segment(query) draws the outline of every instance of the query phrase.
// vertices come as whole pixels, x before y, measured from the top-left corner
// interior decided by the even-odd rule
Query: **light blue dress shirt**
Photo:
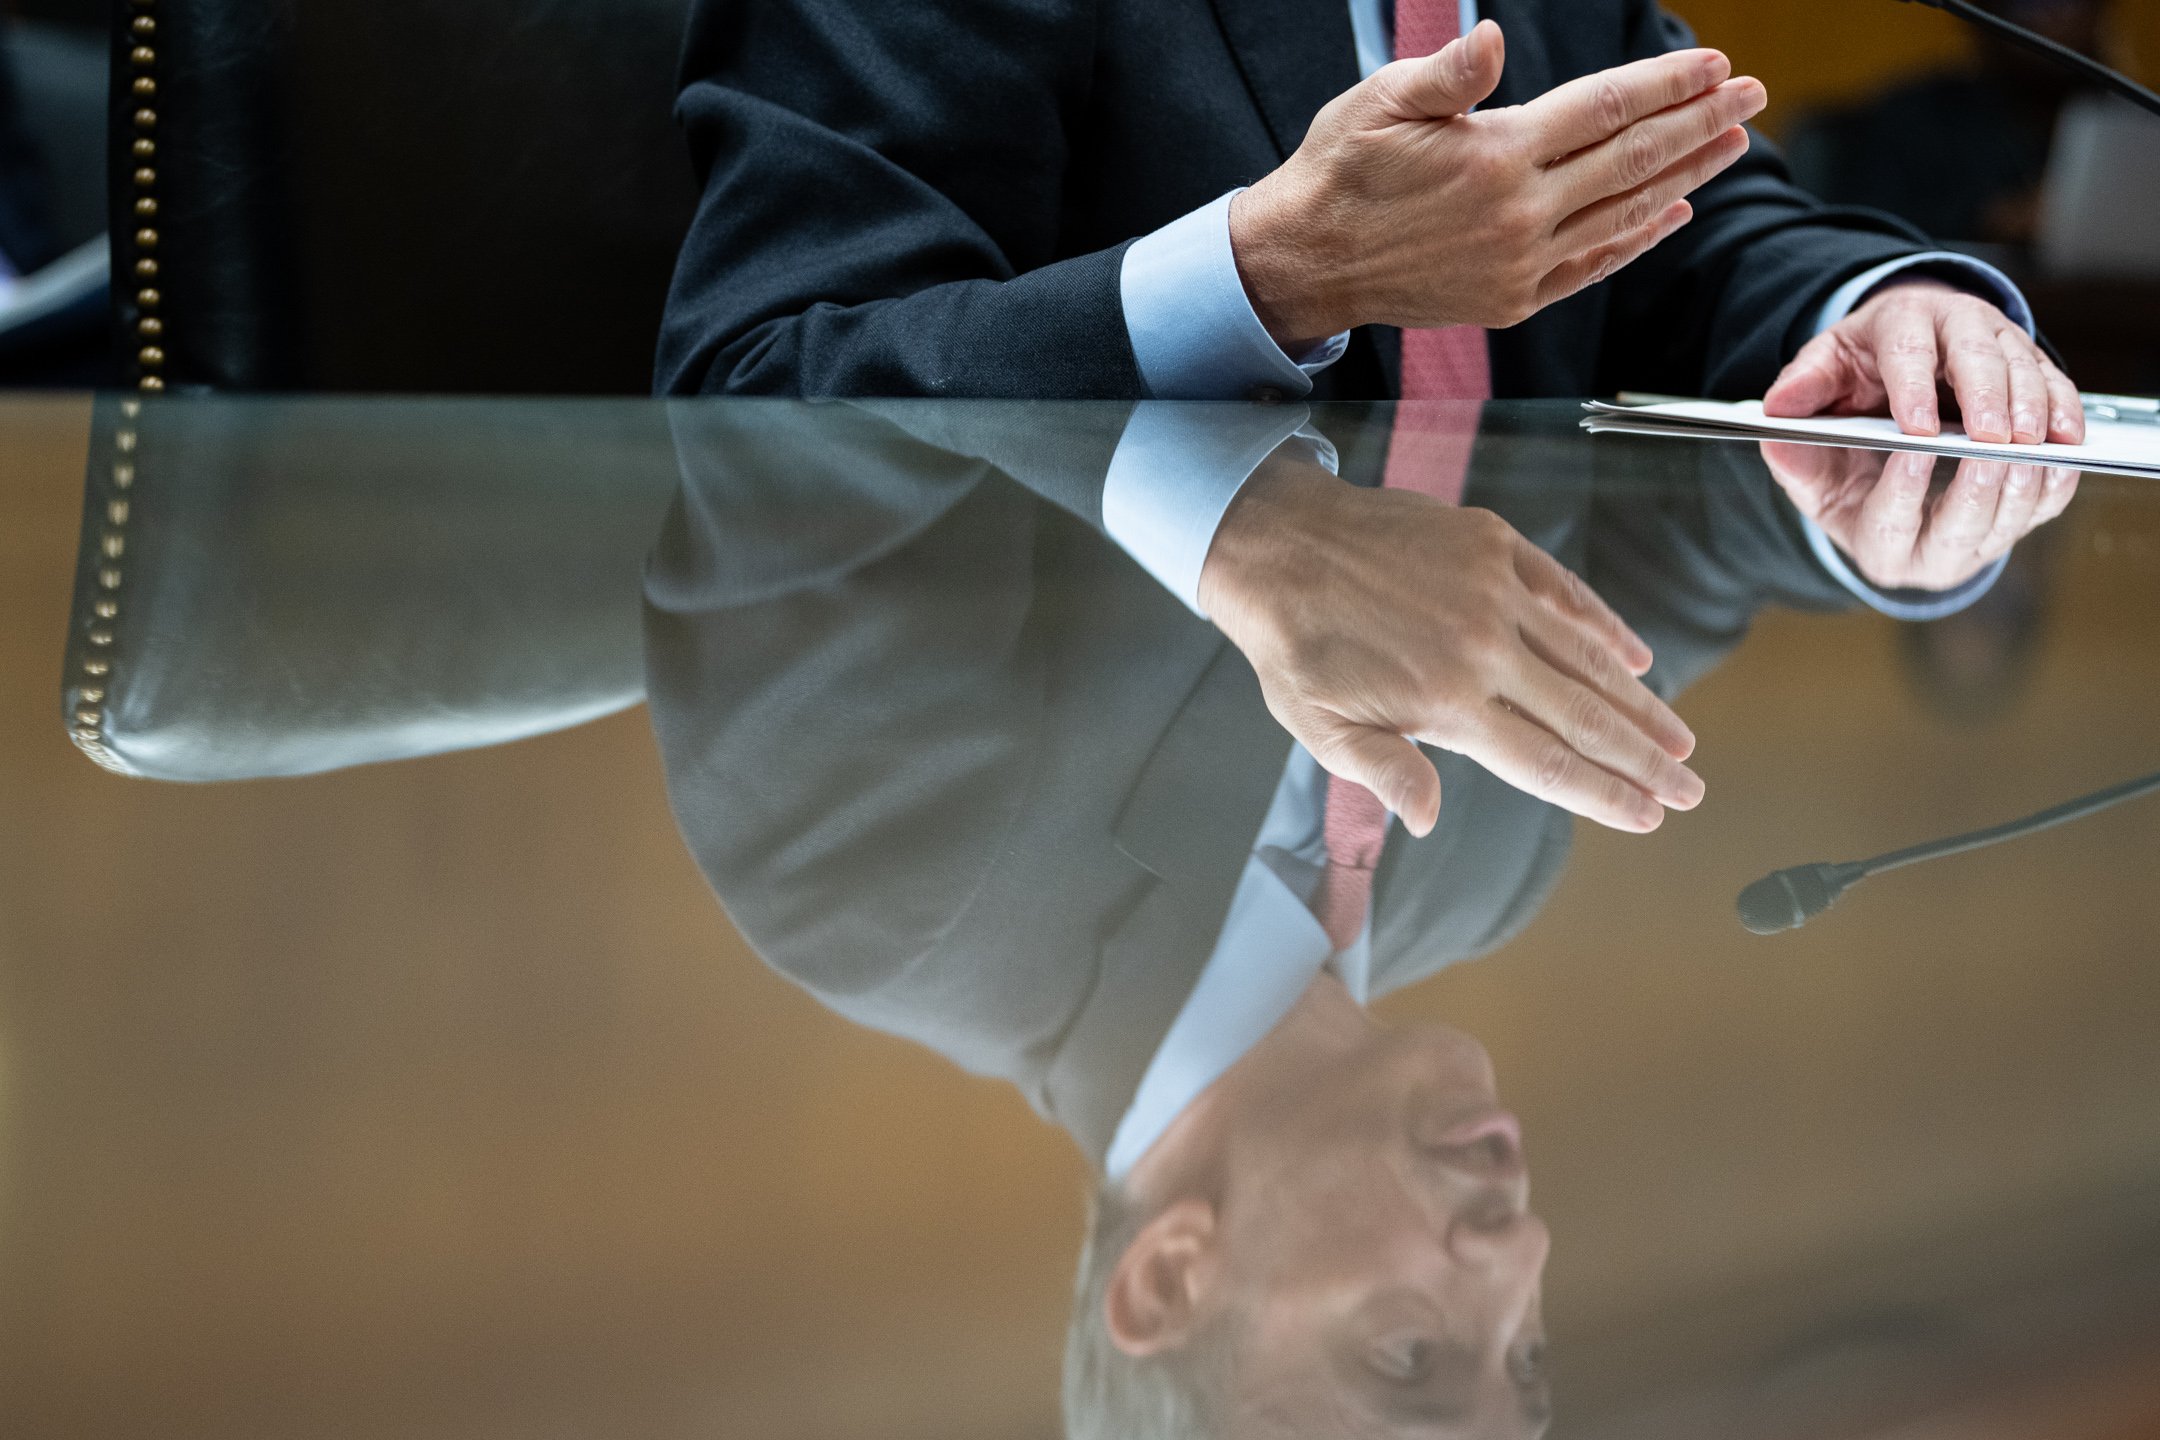
[[[1108,1178],[1121,1180],[1185,1108],[1282,1020],[1317,975],[1331,969],[1360,1004],[1368,1000],[1372,919],[1349,949],[1336,952],[1311,908],[1326,862],[1324,823],[1328,775],[1301,746],[1296,748],[1261,826],[1211,954],[1145,1073],[1114,1135],[1104,1163]]]

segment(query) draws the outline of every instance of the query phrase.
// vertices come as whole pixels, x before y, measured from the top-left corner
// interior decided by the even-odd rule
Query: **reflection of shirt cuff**
[[[1287,441],[1297,437],[1318,462],[1333,468],[1336,456],[1326,440],[1302,428],[1308,417],[1304,406],[1200,405],[1148,402],[1135,407],[1109,464],[1102,500],[1103,523],[1110,537],[1192,610],[1203,615],[1197,595],[1200,575],[1215,533],[1232,500],[1259,464]]]
[[[1230,240],[1229,213],[1234,191],[1132,243],[1123,257],[1120,283],[1122,307],[1138,369],[1152,398],[1191,400],[1276,400],[1302,397],[1312,390],[1312,376],[1340,358],[1349,344],[1347,331],[1325,340],[1300,359],[1292,359],[1270,336],[1253,309],[1238,272]]]
[[[1928,252],[1900,258],[1872,268],[1846,282],[1826,301],[1817,319],[1816,334],[1838,323],[1881,285],[1905,270],[1926,267],[1933,277],[1995,302],[2007,316],[2034,336],[2037,331],[2030,305],[2016,285],[1998,268],[1972,257],[1951,252]]]
[[[1929,621],[1943,618],[1968,608],[1992,588],[2009,562],[2006,554],[1972,578],[1951,589],[1941,592],[1912,589],[1885,591],[1869,583],[1852,569],[1850,562],[1820,526],[1803,515],[1802,519],[1808,543],[1819,562],[1836,580],[1859,599],[1882,614],[1901,621]]]

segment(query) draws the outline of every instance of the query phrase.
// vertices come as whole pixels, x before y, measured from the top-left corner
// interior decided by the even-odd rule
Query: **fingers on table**
[[[1996,341],[2007,365],[2011,438],[2019,444],[2038,444],[2046,441],[2053,427],[2052,405],[2047,378],[2042,366],[2043,356],[2032,340],[2021,330],[2006,326],[1997,333]]]
[[[1941,314],[1940,329],[1944,373],[1957,400],[1966,433],[1974,439],[1995,444],[2012,441],[2010,367],[1996,313],[1990,307],[1968,304],[1952,306]]]
[[[1891,414],[1905,433],[1932,436],[1940,434],[1940,418],[1937,400],[1937,378],[1942,368],[1936,321],[1932,315],[1921,309],[1893,309],[1885,312],[1884,328],[1875,335],[1876,363]]]
[[[1859,378],[1840,335],[1835,330],[1822,332],[1804,345],[1771,386],[1764,399],[1765,413],[1773,417],[1802,418],[1820,413],[1854,392]]]
[[[2043,353],[2039,359],[2049,398],[2049,439],[2057,443],[2080,444],[2085,440],[2086,428],[2082,397],[2075,383]]]
[[[1553,161],[1601,143],[1649,116],[1681,104],[1721,84],[1732,74],[1729,60],[1719,52],[1699,49],[1673,52],[1569,81],[1524,106],[1525,117],[1536,127],[1540,150]]]

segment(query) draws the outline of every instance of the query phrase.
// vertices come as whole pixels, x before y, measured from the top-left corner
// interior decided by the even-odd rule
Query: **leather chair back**
[[[116,0],[110,139],[115,308],[128,381],[143,388],[514,393],[646,393],[668,277],[696,199],[685,147],[671,119],[685,0]]]

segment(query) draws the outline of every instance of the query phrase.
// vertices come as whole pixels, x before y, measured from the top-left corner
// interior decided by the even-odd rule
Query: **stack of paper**
[[[1593,431],[1730,440],[1773,440],[1848,448],[1917,451],[1944,455],[2024,462],[2133,475],[2160,476],[2160,424],[2113,421],[2089,416],[2086,440],[2080,445],[1993,444],[1971,440],[1954,422],[1946,422],[1939,436],[1916,436],[1903,433],[1892,419],[1873,417],[1824,417],[1785,419],[1765,416],[1760,401],[1732,403],[1688,400],[1632,404],[1587,403],[1584,427]]]

